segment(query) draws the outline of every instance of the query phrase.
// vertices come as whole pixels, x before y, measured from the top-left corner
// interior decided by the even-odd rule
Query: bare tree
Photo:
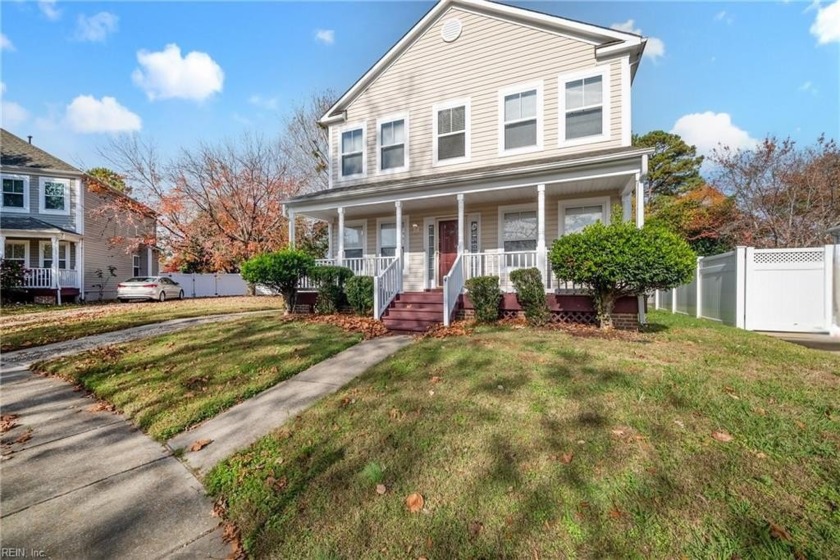
[[[759,247],[808,247],[830,242],[828,229],[840,223],[840,151],[835,141],[821,136],[814,145],[799,149],[790,138],[782,140],[770,136],[752,150],[723,148],[715,151],[711,160],[719,167],[714,183],[727,194],[733,197],[740,211],[741,242]]]
[[[297,106],[285,120],[285,133],[281,143],[288,162],[290,174],[297,179],[301,186],[301,192],[313,192],[328,189],[329,163],[329,135],[327,129],[319,125],[318,121],[335,102],[336,96],[333,91],[327,90],[312,95],[309,99]]]

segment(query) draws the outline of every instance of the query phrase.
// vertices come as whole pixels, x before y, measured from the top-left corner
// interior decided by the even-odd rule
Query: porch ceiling
[[[546,183],[546,196],[551,197],[584,197],[589,195],[621,192],[627,185],[630,177],[623,175],[563,182]],[[478,206],[536,201],[537,196],[536,184],[465,193],[465,205],[467,209]],[[452,214],[457,209],[456,194],[448,193],[421,197],[413,197],[402,201],[403,213],[408,214],[433,212],[439,209]],[[345,206],[345,219],[352,219],[379,216],[387,216],[395,213],[394,201],[386,201],[361,205]],[[300,213],[309,217],[327,221],[337,220],[337,208],[331,208]]]

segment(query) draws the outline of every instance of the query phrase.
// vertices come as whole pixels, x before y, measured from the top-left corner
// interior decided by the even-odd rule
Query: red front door
[[[449,272],[453,264],[457,257],[458,225],[457,220],[439,221],[438,243],[439,259],[439,270],[438,279],[439,285],[443,285],[443,279]]]

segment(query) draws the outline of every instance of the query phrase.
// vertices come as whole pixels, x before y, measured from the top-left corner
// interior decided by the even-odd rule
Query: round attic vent
[[[442,26],[441,31],[441,36],[444,42],[450,43],[458,39],[462,31],[462,25],[459,19],[453,18],[445,21]]]

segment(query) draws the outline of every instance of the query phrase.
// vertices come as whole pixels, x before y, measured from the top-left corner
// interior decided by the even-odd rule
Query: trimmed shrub
[[[0,259],[0,289],[3,301],[11,300],[17,293],[21,292],[20,288],[24,283],[26,275],[25,269],[19,261]]]
[[[499,285],[499,276],[480,276],[468,279],[465,283],[471,300],[475,309],[475,317],[478,322],[485,323],[491,323],[498,320],[499,312],[499,305],[502,298],[502,294]]]
[[[585,228],[582,232],[565,235],[554,242],[549,257],[553,271],[558,279],[584,285],[592,294],[600,326],[606,328],[612,328],[612,310],[617,299],[624,296],[641,295],[656,289],[670,289],[686,283],[693,277],[696,265],[696,255],[689,245],[677,235],[660,227],[645,225],[641,230],[628,221],[606,225],[598,222]]]
[[[517,293],[517,299],[524,311],[526,319],[530,325],[537,326],[545,325],[550,317],[550,311],[546,301],[546,294],[540,271],[536,268],[516,269],[510,273],[510,278]]]
[[[292,249],[287,249],[272,253],[264,253],[256,256],[242,263],[240,271],[242,277],[247,283],[262,284],[280,293],[284,299],[285,307],[285,315],[293,312],[295,307],[299,283],[302,277],[306,276],[315,265],[314,259],[305,252]]]
[[[369,315],[373,312],[374,298],[374,279],[370,276],[355,276],[348,279],[345,285],[345,294],[349,304],[356,314],[361,315]]]
[[[345,284],[354,274],[352,270],[346,267],[334,266],[317,266],[310,270],[309,277],[318,287],[318,293],[315,306],[316,313],[323,314],[332,314],[337,312],[340,308],[345,306],[346,301],[344,292]]]

